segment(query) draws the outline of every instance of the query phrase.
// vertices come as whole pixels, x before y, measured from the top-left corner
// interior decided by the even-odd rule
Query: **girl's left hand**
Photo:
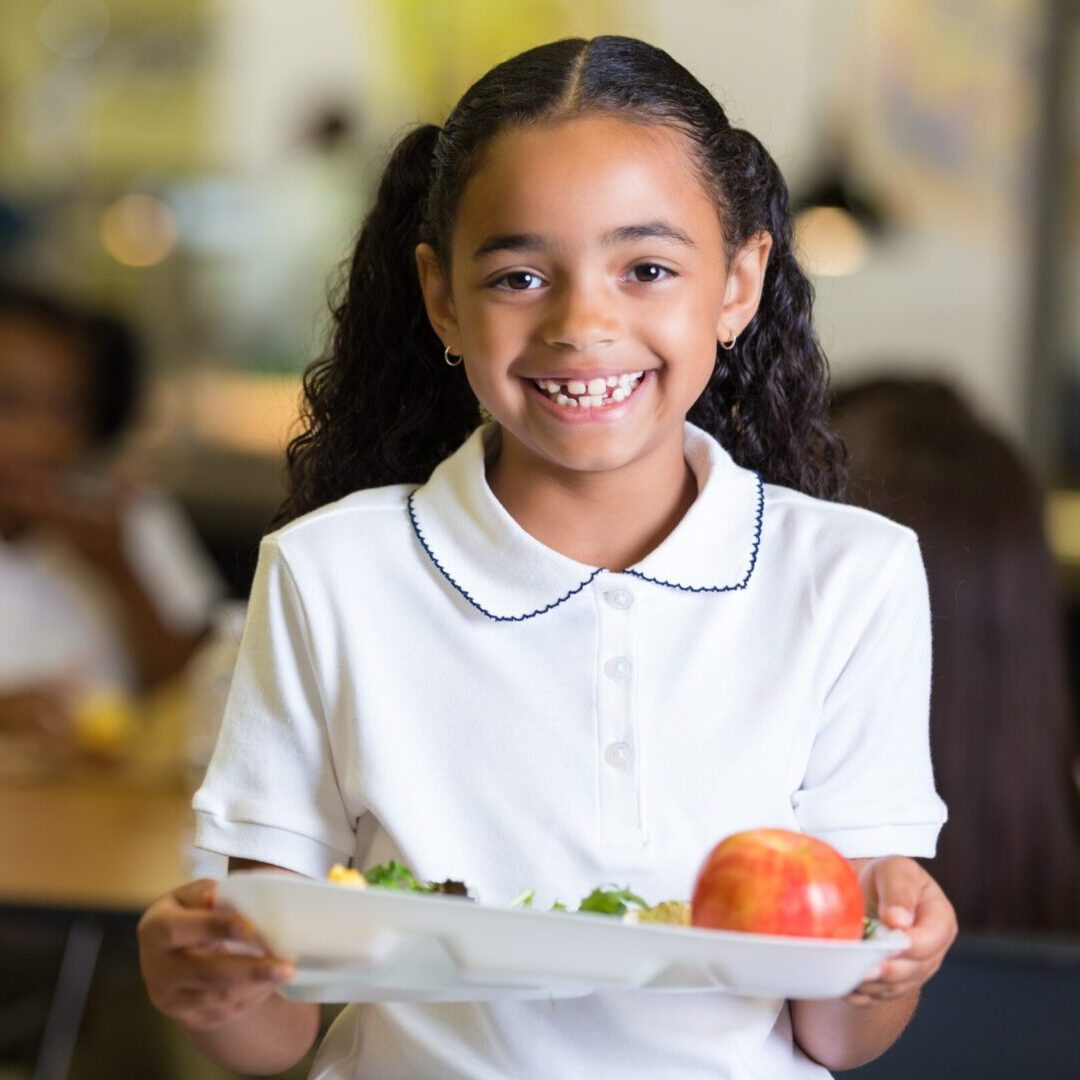
[[[911,942],[904,952],[884,962],[844,1000],[851,1004],[863,1006],[908,995],[916,991],[939,969],[946,953],[957,935],[958,925],[953,907],[936,881],[914,859],[894,856],[865,861],[858,872],[865,892],[868,914],[874,914],[887,928],[903,930]]]

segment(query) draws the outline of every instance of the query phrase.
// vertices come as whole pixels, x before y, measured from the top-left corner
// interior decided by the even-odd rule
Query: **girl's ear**
[[[420,285],[428,317],[435,332],[452,353],[460,355],[460,335],[448,280],[434,250],[429,244],[421,243],[415,248],[415,254]]]
[[[749,238],[733,257],[728,272],[720,318],[717,325],[717,340],[724,343],[740,335],[753,318],[760,304],[767,264],[772,245],[772,237],[767,231],[759,231]]]

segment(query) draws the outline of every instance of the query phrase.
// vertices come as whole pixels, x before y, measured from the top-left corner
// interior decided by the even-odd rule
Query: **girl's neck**
[[[524,530],[548,547],[576,561],[618,572],[639,562],[672,532],[698,495],[696,478],[685,460],[681,444],[663,448],[620,469],[594,473],[565,470],[529,458],[515,443],[502,439],[503,445],[488,465],[487,481],[496,498]]]

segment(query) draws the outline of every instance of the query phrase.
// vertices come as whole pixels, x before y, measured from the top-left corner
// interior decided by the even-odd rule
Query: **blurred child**
[[[961,926],[970,931],[1080,931],[1080,810],[1070,770],[1077,753],[1068,700],[1060,572],[1045,537],[1043,493],[1031,470],[1007,440],[983,423],[950,386],[928,379],[882,378],[848,386],[836,395],[833,416],[850,450],[850,500],[910,526],[918,534],[928,574],[933,625],[931,744],[938,784],[950,807],[950,821],[939,842],[933,870],[956,907]]]
[[[141,374],[137,343],[125,325],[110,317],[84,314],[49,296],[19,287],[0,284],[0,730],[65,741],[81,703],[101,694],[125,695],[150,687],[179,672],[202,636],[221,588],[215,571],[178,508],[167,497],[141,490],[135,480],[111,471],[109,454],[133,413]]]

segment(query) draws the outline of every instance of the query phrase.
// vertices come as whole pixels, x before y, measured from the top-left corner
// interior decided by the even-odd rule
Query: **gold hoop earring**
[[[446,364],[452,367],[460,366],[464,358],[460,355],[455,356],[451,353],[449,345],[444,350],[444,359]]]
[[[736,343],[738,335],[734,335],[726,342],[723,341],[719,342],[721,348],[727,351],[731,351],[734,347]]]

